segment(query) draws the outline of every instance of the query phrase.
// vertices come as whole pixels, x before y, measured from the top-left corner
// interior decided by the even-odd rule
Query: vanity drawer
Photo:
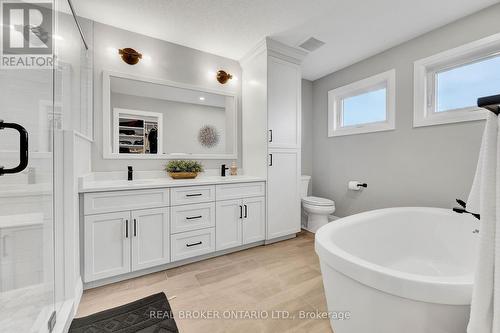
[[[138,190],[118,191],[106,192],[86,193],[84,196],[84,215],[112,212],[149,208],[164,207],[169,205],[169,193],[168,189],[148,189],[146,190]]]
[[[182,205],[196,203],[210,202],[215,201],[215,186],[192,186],[190,187],[180,187],[171,189],[172,205]]]
[[[205,203],[172,207],[171,212],[171,230],[172,234],[206,228],[211,227],[215,227],[215,203]]]
[[[250,183],[226,184],[216,186],[216,200],[227,200],[238,199],[248,197],[256,197],[265,196],[265,182],[254,182]]]
[[[192,231],[171,235],[171,256],[172,262],[210,253],[215,252],[215,228],[209,228],[200,230]]]

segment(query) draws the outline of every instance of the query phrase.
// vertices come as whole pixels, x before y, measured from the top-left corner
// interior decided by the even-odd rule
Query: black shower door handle
[[[28,133],[26,129],[22,126],[18,124],[14,123],[6,123],[2,120],[0,120],[0,130],[7,128],[14,129],[18,131],[20,136],[20,160],[19,165],[13,168],[5,168],[2,166],[0,166],[0,176],[6,174],[12,174],[21,172],[27,167],[28,163]]]

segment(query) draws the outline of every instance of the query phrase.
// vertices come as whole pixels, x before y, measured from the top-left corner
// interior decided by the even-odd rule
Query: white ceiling
[[[422,34],[498,2],[498,0],[317,0],[79,0],[74,3],[79,15],[104,23],[211,53],[238,60],[264,37],[268,36],[292,46],[298,45],[310,36],[326,42],[324,46],[308,55],[303,64],[303,75],[305,79],[314,80]]]

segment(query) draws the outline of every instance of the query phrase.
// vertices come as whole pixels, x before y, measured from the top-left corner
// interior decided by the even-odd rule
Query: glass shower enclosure
[[[83,93],[79,83],[82,73],[88,73],[79,66],[86,61],[84,45],[68,0],[37,0],[29,1],[1,0],[0,77],[0,332],[50,332],[55,324],[57,312],[65,298],[62,229],[61,213],[62,207],[56,203],[62,180],[62,166],[57,164],[62,160],[62,130],[72,128],[76,118],[81,123],[81,116],[74,117],[74,105]],[[73,60],[69,55],[77,55]]]

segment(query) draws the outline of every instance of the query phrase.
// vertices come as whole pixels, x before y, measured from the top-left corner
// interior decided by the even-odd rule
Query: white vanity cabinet
[[[301,112],[300,104],[301,98],[301,74],[300,65],[295,64],[269,55],[268,60],[268,74],[267,78],[268,86],[268,137],[269,147],[298,149],[301,145],[300,138],[298,134],[301,130],[300,126]]]
[[[85,282],[92,281],[159,265],[170,262],[169,229],[169,212],[168,208],[149,209],[108,213],[85,216],[84,227],[85,267]]]
[[[242,77],[242,119],[245,129],[242,133],[243,159],[243,170],[266,178],[268,182],[267,197],[267,207],[268,207],[266,240],[270,242],[294,237],[301,227],[300,206],[301,146],[301,62],[306,54],[303,50],[288,46],[267,37],[246,55],[240,62],[243,70]]]
[[[216,245],[216,250],[221,250],[242,245],[242,225],[241,221],[242,217],[242,200],[228,200],[226,201],[217,202],[217,222]]]
[[[130,250],[131,246],[130,237],[130,212],[117,212],[113,213],[109,213],[85,216],[84,223],[84,281],[87,282],[122,274],[127,273],[131,271],[130,262]]]
[[[156,266],[170,262],[170,212],[168,207],[170,203],[170,194],[169,189],[147,189],[85,193],[83,205],[84,213],[83,237],[84,247],[84,282],[90,282]]]
[[[131,270],[135,271],[168,263],[170,262],[170,247],[169,240],[170,234],[169,225],[169,208],[157,208],[155,209],[149,209],[134,211],[131,212],[131,230],[130,235],[132,242],[132,255]]]
[[[216,211],[217,228],[216,229],[216,249],[217,251],[248,244],[260,241],[265,239],[266,212],[265,207],[265,187],[263,183],[258,184],[234,186],[235,185],[221,185],[217,186],[217,196],[222,200],[217,202]],[[240,199],[223,200],[234,197],[236,193],[240,193]]]
[[[266,235],[266,210],[265,197],[259,197],[257,198],[249,198],[245,199],[242,203],[244,207],[244,213],[242,223],[242,231],[243,243],[244,245],[259,241],[264,240]]]
[[[212,184],[203,183],[199,185],[144,189],[102,190],[89,191],[82,194],[83,264],[82,262],[84,282],[88,285],[95,286],[203,259],[217,255],[216,250],[238,250],[245,245],[263,245],[266,234],[266,185],[263,179],[245,182],[233,182],[229,177]]]
[[[301,227],[300,222],[300,211],[301,207],[300,190],[300,181],[297,176],[300,172],[300,155],[298,151],[289,149],[270,149],[269,154],[268,181],[268,217],[269,221],[267,233],[268,240],[293,234],[299,232]]]

